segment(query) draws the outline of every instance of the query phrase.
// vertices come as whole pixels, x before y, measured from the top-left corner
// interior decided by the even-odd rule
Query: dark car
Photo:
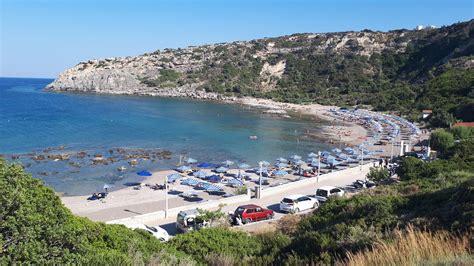
[[[237,218],[241,220],[244,224],[261,220],[271,219],[275,216],[273,211],[259,206],[254,204],[250,204],[246,205],[238,206],[234,213],[234,222],[237,223]]]

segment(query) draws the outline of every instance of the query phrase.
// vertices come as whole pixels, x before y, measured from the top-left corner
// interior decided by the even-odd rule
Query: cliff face
[[[302,34],[249,41],[207,45],[182,49],[167,49],[134,57],[112,58],[82,62],[72,68],[65,71],[52,83],[46,89],[54,91],[73,91],[118,94],[128,94],[193,97],[202,98],[216,98],[223,94],[244,95],[259,97],[272,97],[283,100],[301,97],[325,103],[324,99],[337,98],[342,95],[360,91],[369,93],[389,81],[401,81],[411,83],[423,82],[442,70],[442,66],[455,62],[465,68],[472,65],[473,41],[473,20],[438,29],[412,30],[401,30],[386,32],[375,32],[369,31],[314,34]]]

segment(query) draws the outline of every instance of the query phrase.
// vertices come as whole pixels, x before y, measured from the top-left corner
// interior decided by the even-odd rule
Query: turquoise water
[[[258,160],[272,161],[277,157],[295,154],[303,155],[309,152],[327,148],[326,144],[306,138],[303,133],[308,129],[314,129],[318,126],[313,122],[277,118],[234,105],[202,101],[149,97],[115,96],[53,93],[41,91],[51,80],[45,79],[26,79],[0,78],[0,154],[10,160],[12,155],[19,155],[19,159],[13,158],[27,166],[26,170],[57,190],[71,195],[89,193],[108,183],[119,189],[126,182],[139,180],[135,174],[136,170],[146,169],[151,170],[170,168],[177,164],[179,155],[186,155],[201,161],[216,163],[228,159],[255,165]],[[166,150],[173,152],[170,160],[141,160],[138,166],[134,168],[128,166],[124,160],[104,165],[91,165],[91,154],[110,155],[109,150],[116,148],[125,148],[129,154],[141,149],[153,151]],[[89,155],[84,158],[74,157],[68,161],[31,160],[32,156],[40,154],[65,153],[73,155],[83,150]],[[118,173],[117,166],[126,165],[129,169],[123,173]],[[249,140],[250,135],[258,135],[258,140]],[[49,153],[42,152],[49,147],[54,147]],[[70,165],[75,161],[76,167]],[[58,150],[61,145],[64,149]]]

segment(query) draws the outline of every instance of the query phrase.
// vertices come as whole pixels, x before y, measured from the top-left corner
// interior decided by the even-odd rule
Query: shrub
[[[439,129],[437,130],[436,130],[431,134],[430,141],[431,148],[437,151],[442,154],[444,154],[448,149],[454,145],[454,135],[449,132],[443,129]]]

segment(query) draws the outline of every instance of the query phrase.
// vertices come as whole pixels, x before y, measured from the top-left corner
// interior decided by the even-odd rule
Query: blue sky
[[[275,0],[200,0],[81,0],[0,0],[0,76],[33,77],[55,77],[63,70],[74,65],[83,60],[118,56],[137,55],[158,49],[181,47],[192,45],[276,36],[302,32],[325,32],[370,29],[383,31],[401,28],[413,28],[417,25],[448,25],[456,22],[469,20],[474,17],[473,0],[467,0],[289,0],[285,1]]]

